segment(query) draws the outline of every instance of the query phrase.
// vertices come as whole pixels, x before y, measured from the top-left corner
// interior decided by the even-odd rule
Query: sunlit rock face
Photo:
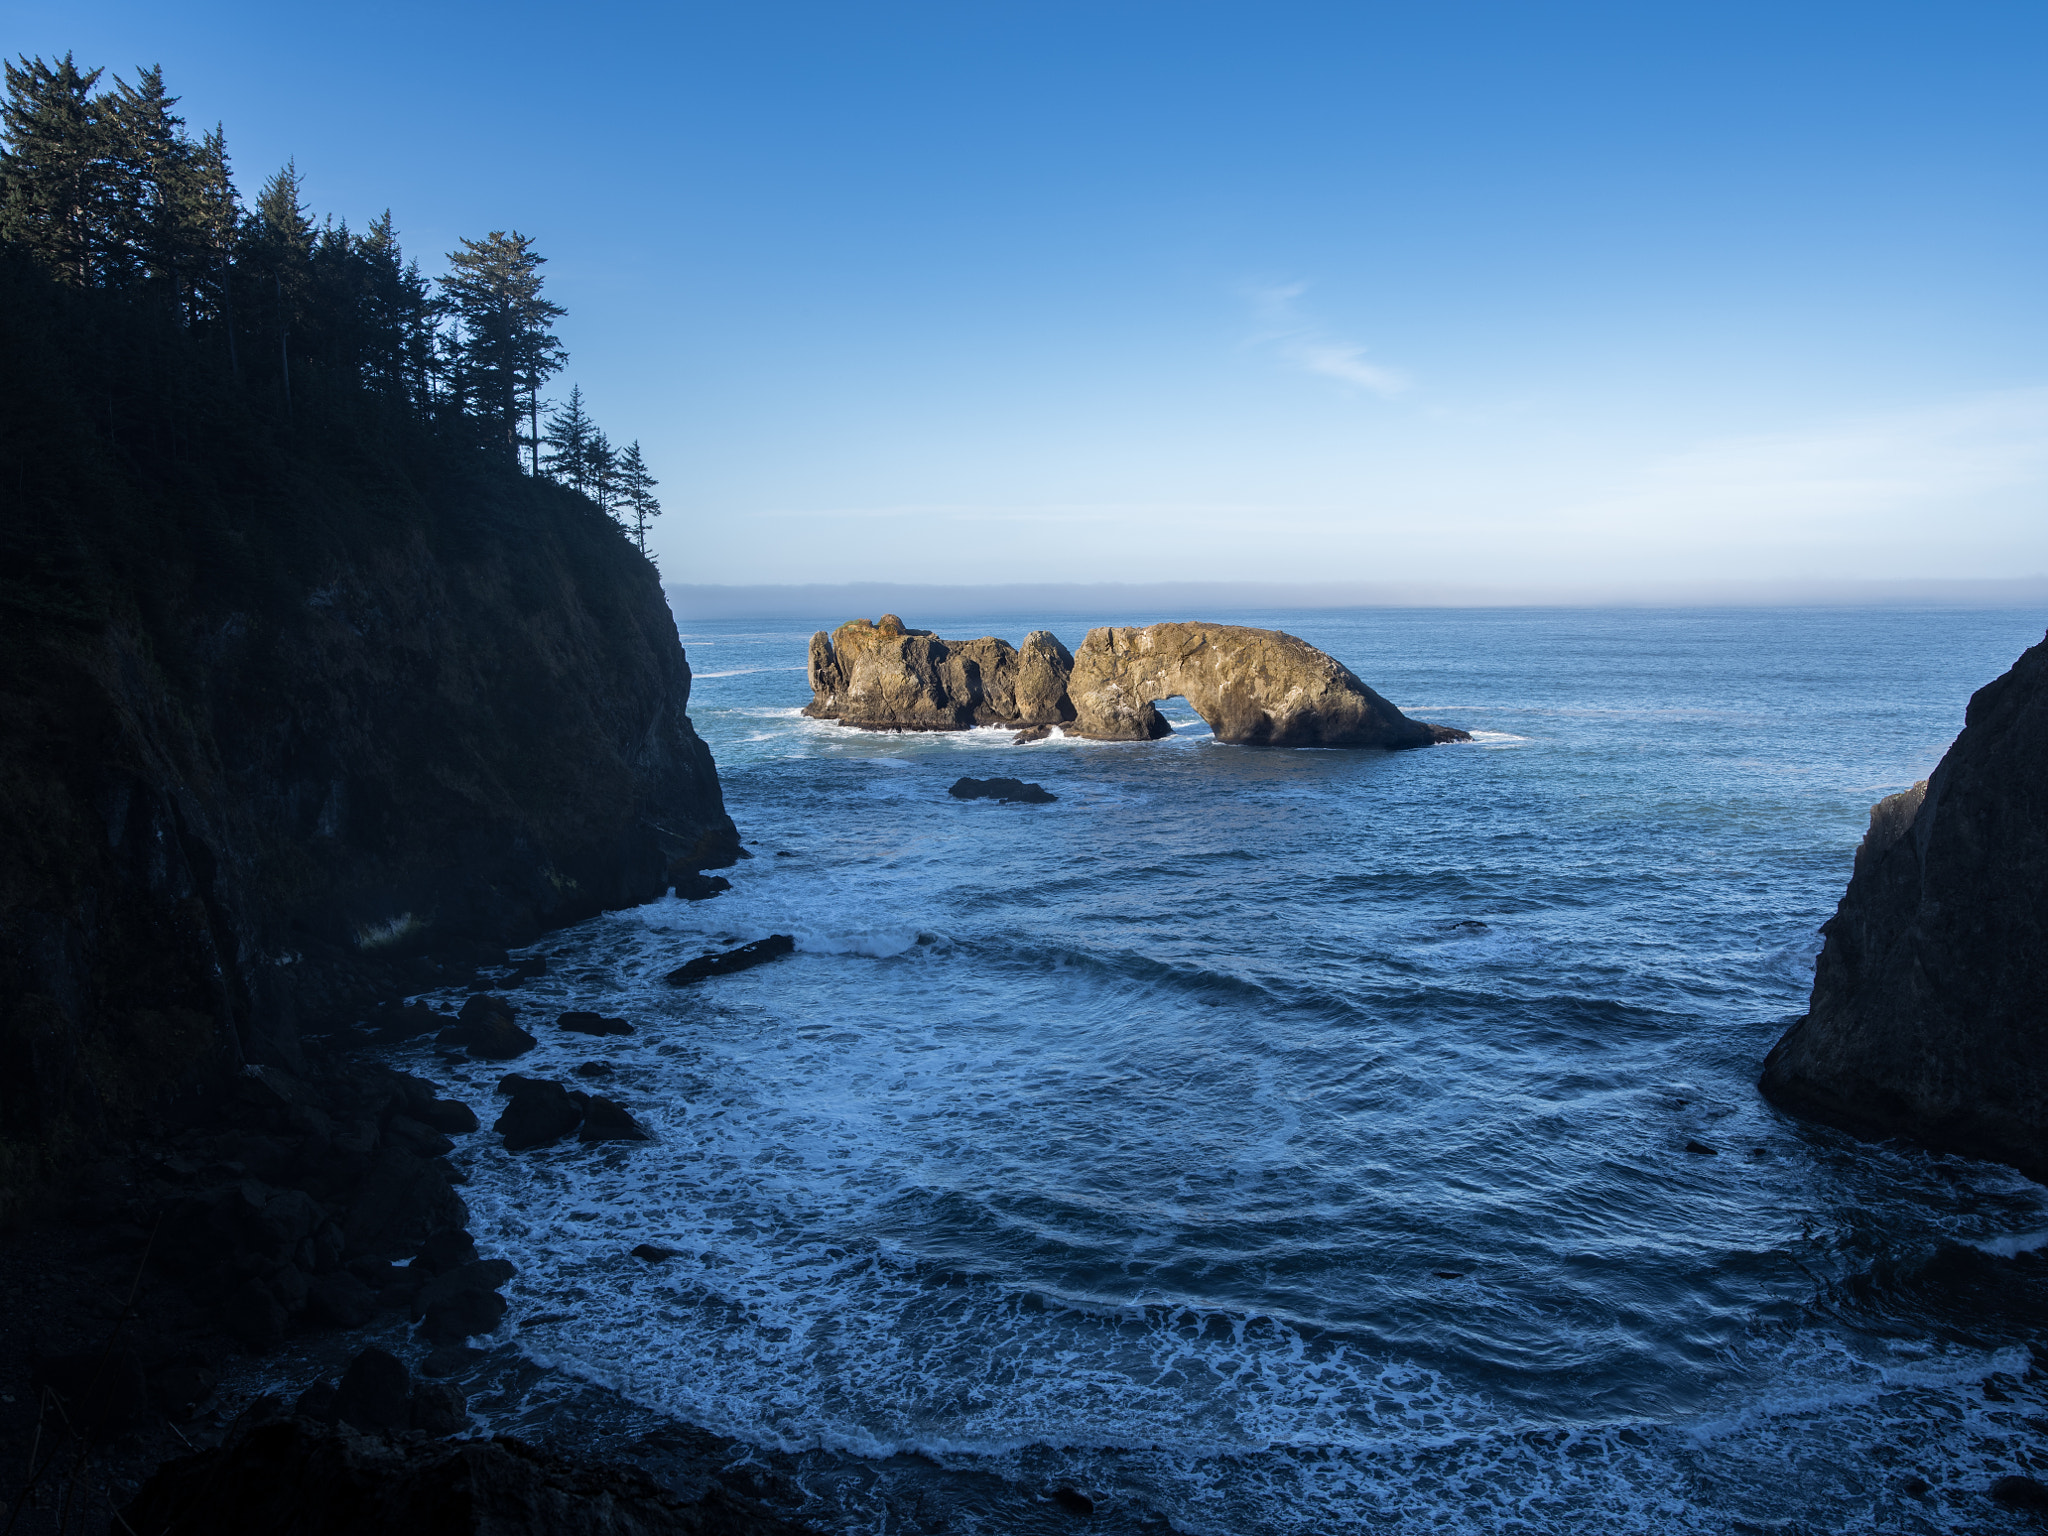
[[[805,714],[873,730],[961,730],[980,725],[1029,726],[1058,724],[1073,717],[1066,700],[1066,680],[1074,659],[1050,632],[1034,631],[1019,649],[996,637],[948,642],[929,631],[906,628],[898,616],[886,613],[878,622],[856,620],[811,638],[808,673],[814,697]]]
[[[1470,739],[1465,731],[1413,721],[1329,655],[1293,635],[1255,628],[1191,622],[1159,624],[1142,628],[1105,627],[1091,630],[1076,657],[1067,689],[1076,715],[1069,734],[1112,740],[1145,740],[1171,733],[1154,701],[1182,696],[1210,726],[1218,741],[1295,747],[1406,748]]]
[[[1809,1009],[1766,1058],[1761,1087],[1779,1105],[1862,1130],[1897,1134],[2014,1164],[2037,1179],[2048,1175],[2048,640],[2027,650],[2010,671],[1972,696],[1964,728],[1928,781],[1877,803],[1838,911],[1826,925]]]

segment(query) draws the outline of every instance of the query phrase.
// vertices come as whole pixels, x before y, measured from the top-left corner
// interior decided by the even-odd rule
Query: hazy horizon
[[[1116,614],[1116,622],[1146,623],[1252,610],[1307,610],[1387,607],[1438,608],[1580,607],[1588,608],[1921,607],[2039,609],[2048,623],[2048,575],[2018,578],[1953,581],[1837,582],[1696,582],[1618,586],[1212,582],[923,584],[900,582],[732,585],[664,583],[665,594],[679,621],[748,618],[832,618],[833,624],[893,611],[914,627],[928,627],[924,621],[968,617],[1090,614]]]

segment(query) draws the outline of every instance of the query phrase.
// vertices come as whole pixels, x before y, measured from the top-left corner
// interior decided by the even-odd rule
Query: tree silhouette
[[[502,426],[504,444],[515,457],[523,441],[533,448],[533,473],[539,473],[539,389],[566,361],[566,351],[548,327],[567,312],[541,296],[542,280],[537,270],[546,260],[533,251],[530,237],[494,230],[481,241],[462,239],[461,249],[448,255],[454,270],[440,285],[461,325],[455,360],[465,388],[483,415]],[[519,432],[522,414],[529,420],[530,433]]]

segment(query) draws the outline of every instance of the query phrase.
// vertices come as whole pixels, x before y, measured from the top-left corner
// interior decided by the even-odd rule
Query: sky
[[[159,62],[195,126],[223,122],[244,194],[292,156],[315,208],[361,225],[386,208],[429,274],[459,237],[512,227],[538,241],[577,385],[614,441],[640,440],[668,508],[653,542],[667,581],[693,584],[1229,581],[1481,585],[1948,580],[2048,575],[2048,6],[2026,3],[1426,3],[1140,0],[401,6],[0,0],[0,47],[127,71]]]

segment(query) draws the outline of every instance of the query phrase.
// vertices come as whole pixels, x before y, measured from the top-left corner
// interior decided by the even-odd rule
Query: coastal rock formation
[[[1029,726],[1057,724],[1072,718],[1065,685],[1074,660],[1057,638],[1044,630],[1031,633],[1020,650],[995,637],[946,642],[929,631],[906,628],[898,616],[886,613],[879,621],[853,620],[828,635],[819,631],[810,642],[808,673],[815,697],[803,713],[871,730],[960,730],[979,725]]]
[[[1164,623],[1142,628],[1101,627],[1090,631],[1075,659],[1068,686],[1076,716],[1068,734],[1111,740],[1150,740],[1171,733],[1153,702],[1183,696],[1223,742],[1294,747],[1405,748],[1470,739],[1464,731],[1411,720],[1335,659],[1299,638],[1275,630],[1194,622]]]
[[[2048,640],[1971,698],[1963,730],[1928,780],[1876,804],[1839,909],[1826,925],[1808,1013],[1790,1029],[1766,1059],[1760,1087],[1782,1107],[1871,1133],[1889,1133],[2013,1164],[2037,1179],[2048,1178]]]

